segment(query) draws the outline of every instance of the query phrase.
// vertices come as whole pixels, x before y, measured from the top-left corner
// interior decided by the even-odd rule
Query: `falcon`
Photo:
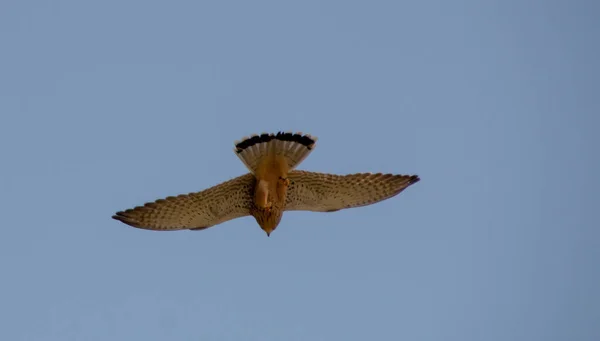
[[[112,218],[137,228],[162,231],[185,230],[202,230],[239,217],[253,216],[268,236],[276,229],[280,222],[284,211],[299,211],[330,212],[373,204],[397,195],[421,179],[416,175],[408,175],[360,173],[345,175],[338,175],[298,170],[295,169],[315,148],[317,138],[307,134],[284,132],[273,134],[254,135],[235,142],[234,151],[250,172],[246,174],[199,192],[172,196],[116,213]]]

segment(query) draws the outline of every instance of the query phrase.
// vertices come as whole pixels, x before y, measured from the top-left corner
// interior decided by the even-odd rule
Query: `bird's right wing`
[[[403,175],[362,173],[347,175],[339,175],[302,171],[293,171],[288,174],[290,182],[287,192],[286,205],[285,210],[298,210],[322,212],[330,212],[342,209],[370,205],[395,196],[411,185],[419,181],[419,177],[415,175]]]
[[[187,229],[198,230],[207,228],[235,218],[250,215],[250,206],[252,202],[255,179],[253,175],[249,173],[199,192],[170,197],[130,209],[116,213],[112,218],[134,227],[145,229],[166,231]]]

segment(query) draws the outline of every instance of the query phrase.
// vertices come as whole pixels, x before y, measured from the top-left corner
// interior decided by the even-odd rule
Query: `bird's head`
[[[266,233],[268,237],[269,237],[271,233],[275,230],[275,228],[271,228],[261,227]]]
[[[255,216],[256,219],[263,232],[264,230],[268,237],[277,227],[281,219],[282,213],[280,210],[275,210],[277,211],[264,212],[261,214]]]

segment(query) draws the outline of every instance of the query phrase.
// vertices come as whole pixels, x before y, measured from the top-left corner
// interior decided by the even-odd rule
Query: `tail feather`
[[[255,172],[261,160],[268,155],[282,155],[286,160],[288,164],[289,170],[293,169],[307,157],[315,146],[317,138],[307,134],[286,132],[280,132],[276,134],[270,134],[264,133],[260,135],[253,135],[249,137],[244,137],[241,141],[236,141],[234,150],[236,154],[251,172]]]

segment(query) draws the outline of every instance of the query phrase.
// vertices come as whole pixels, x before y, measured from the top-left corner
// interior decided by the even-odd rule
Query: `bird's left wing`
[[[134,227],[145,229],[166,231],[187,229],[198,230],[210,227],[232,219],[249,215],[255,179],[252,174],[246,174],[202,191],[194,193],[173,196],[130,209],[116,213],[112,218]]]
[[[419,177],[415,175],[405,175],[360,173],[347,175],[339,175],[302,171],[292,171],[287,175],[291,182],[287,192],[285,210],[297,210],[323,212],[332,212],[342,209],[370,205],[397,195],[409,186],[419,181]]]

